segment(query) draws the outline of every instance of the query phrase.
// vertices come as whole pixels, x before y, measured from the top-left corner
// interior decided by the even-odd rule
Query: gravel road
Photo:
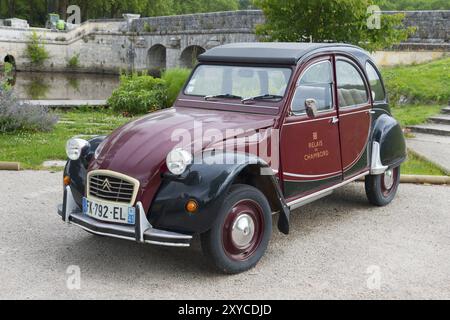
[[[339,190],[329,197],[295,211],[292,217],[291,234],[287,236],[274,232],[267,254],[255,269],[241,275],[227,276],[215,274],[202,257],[198,239],[188,249],[157,247],[90,235],[74,226],[65,226],[56,213],[56,206],[61,200],[61,173],[23,171],[19,172],[0,172],[0,299],[96,299],[138,298],[155,299],[340,299],[383,298],[396,299],[437,298],[450,299],[450,187],[434,186],[402,185],[397,198],[390,206],[383,208],[372,207],[367,203],[362,183],[354,183]],[[80,289],[68,289],[67,282],[72,271],[68,266],[79,266],[81,274]]]

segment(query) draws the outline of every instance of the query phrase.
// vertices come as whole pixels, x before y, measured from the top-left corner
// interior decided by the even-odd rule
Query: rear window
[[[366,62],[366,70],[372,92],[373,100],[377,102],[380,102],[385,101],[386,96],[384,88],[382,82],[378,73],[374,67],[370,62]]]

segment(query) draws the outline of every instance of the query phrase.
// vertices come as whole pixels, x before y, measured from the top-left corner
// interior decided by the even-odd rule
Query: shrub
[[[78,68],[80,64],[79,61],[79,54],[76,54],[72,56],[68,61],[68,67],[71,68]]]
[[[166,107],[167,103],[167,88],[164,80],[154,78],[146,74],[140,75],[135,73],[131,75],[121,75],[120,84],[119,88],[114,91],[112,95],[108,100],[108,104],[114,111],[123,113],[129,115],[141,114],[158,110]]]
[[[168,96],[167,104],[169,107],[173,105],[176,99],[186,82],[191,72],[191,69],[178,68],[168,70],[163,73],[162,78],[166,83],[167,86]]]
[[[27,44],[26,53],[27,58],[34,64],[39,65],[43,64],[43,62],[49,58],[49,54],[45,48],[44,44],[42,43],[41,39],[37,34],[36,32],[33,32],[29,39],[29,43]]]
[[[0,83],[0,133],[23,131],[51,131],[57,120],[57,118],[49,113],[47,109],[40,106],[35,106],[24,103],[20,103],[15,97],[11,89],[3,83]]]
[[[4,75],[7,79],[11,78],[14,71],[14,65],[8,62],[5,62],[4,65]]]

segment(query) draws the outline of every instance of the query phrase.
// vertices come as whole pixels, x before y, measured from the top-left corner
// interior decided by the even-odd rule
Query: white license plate
[[[126,224],[135,225],[135,208],[126,206],[114,205],[95,200],[91,200],[83,197],[83,214],[99,220],[110,222]]]

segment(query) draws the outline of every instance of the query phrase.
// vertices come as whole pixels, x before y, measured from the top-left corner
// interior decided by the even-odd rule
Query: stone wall
[[[264,23],[265,19],[263,13],[258,10],[247,10],[245,11],[236,11],[199,14],[194,14],[175,16],[141,18],[133,21],[132,26],[133,31],[141,32],[147,32],[157,34],[173,34],[188,33],[192,34],[199,33],[215,33],[219,32],[228,33],[254,33],[255,25]]]
[[[399,49],[405,49],[440,50],[449,50],[450,42],[450,10],[442,10],[440,11],[409,11],[403,12],[393,11],[385,12],[385,14],[405,13],[404,25],[407,27],[415,27],[416,31],[406,42],[396,47]]]

